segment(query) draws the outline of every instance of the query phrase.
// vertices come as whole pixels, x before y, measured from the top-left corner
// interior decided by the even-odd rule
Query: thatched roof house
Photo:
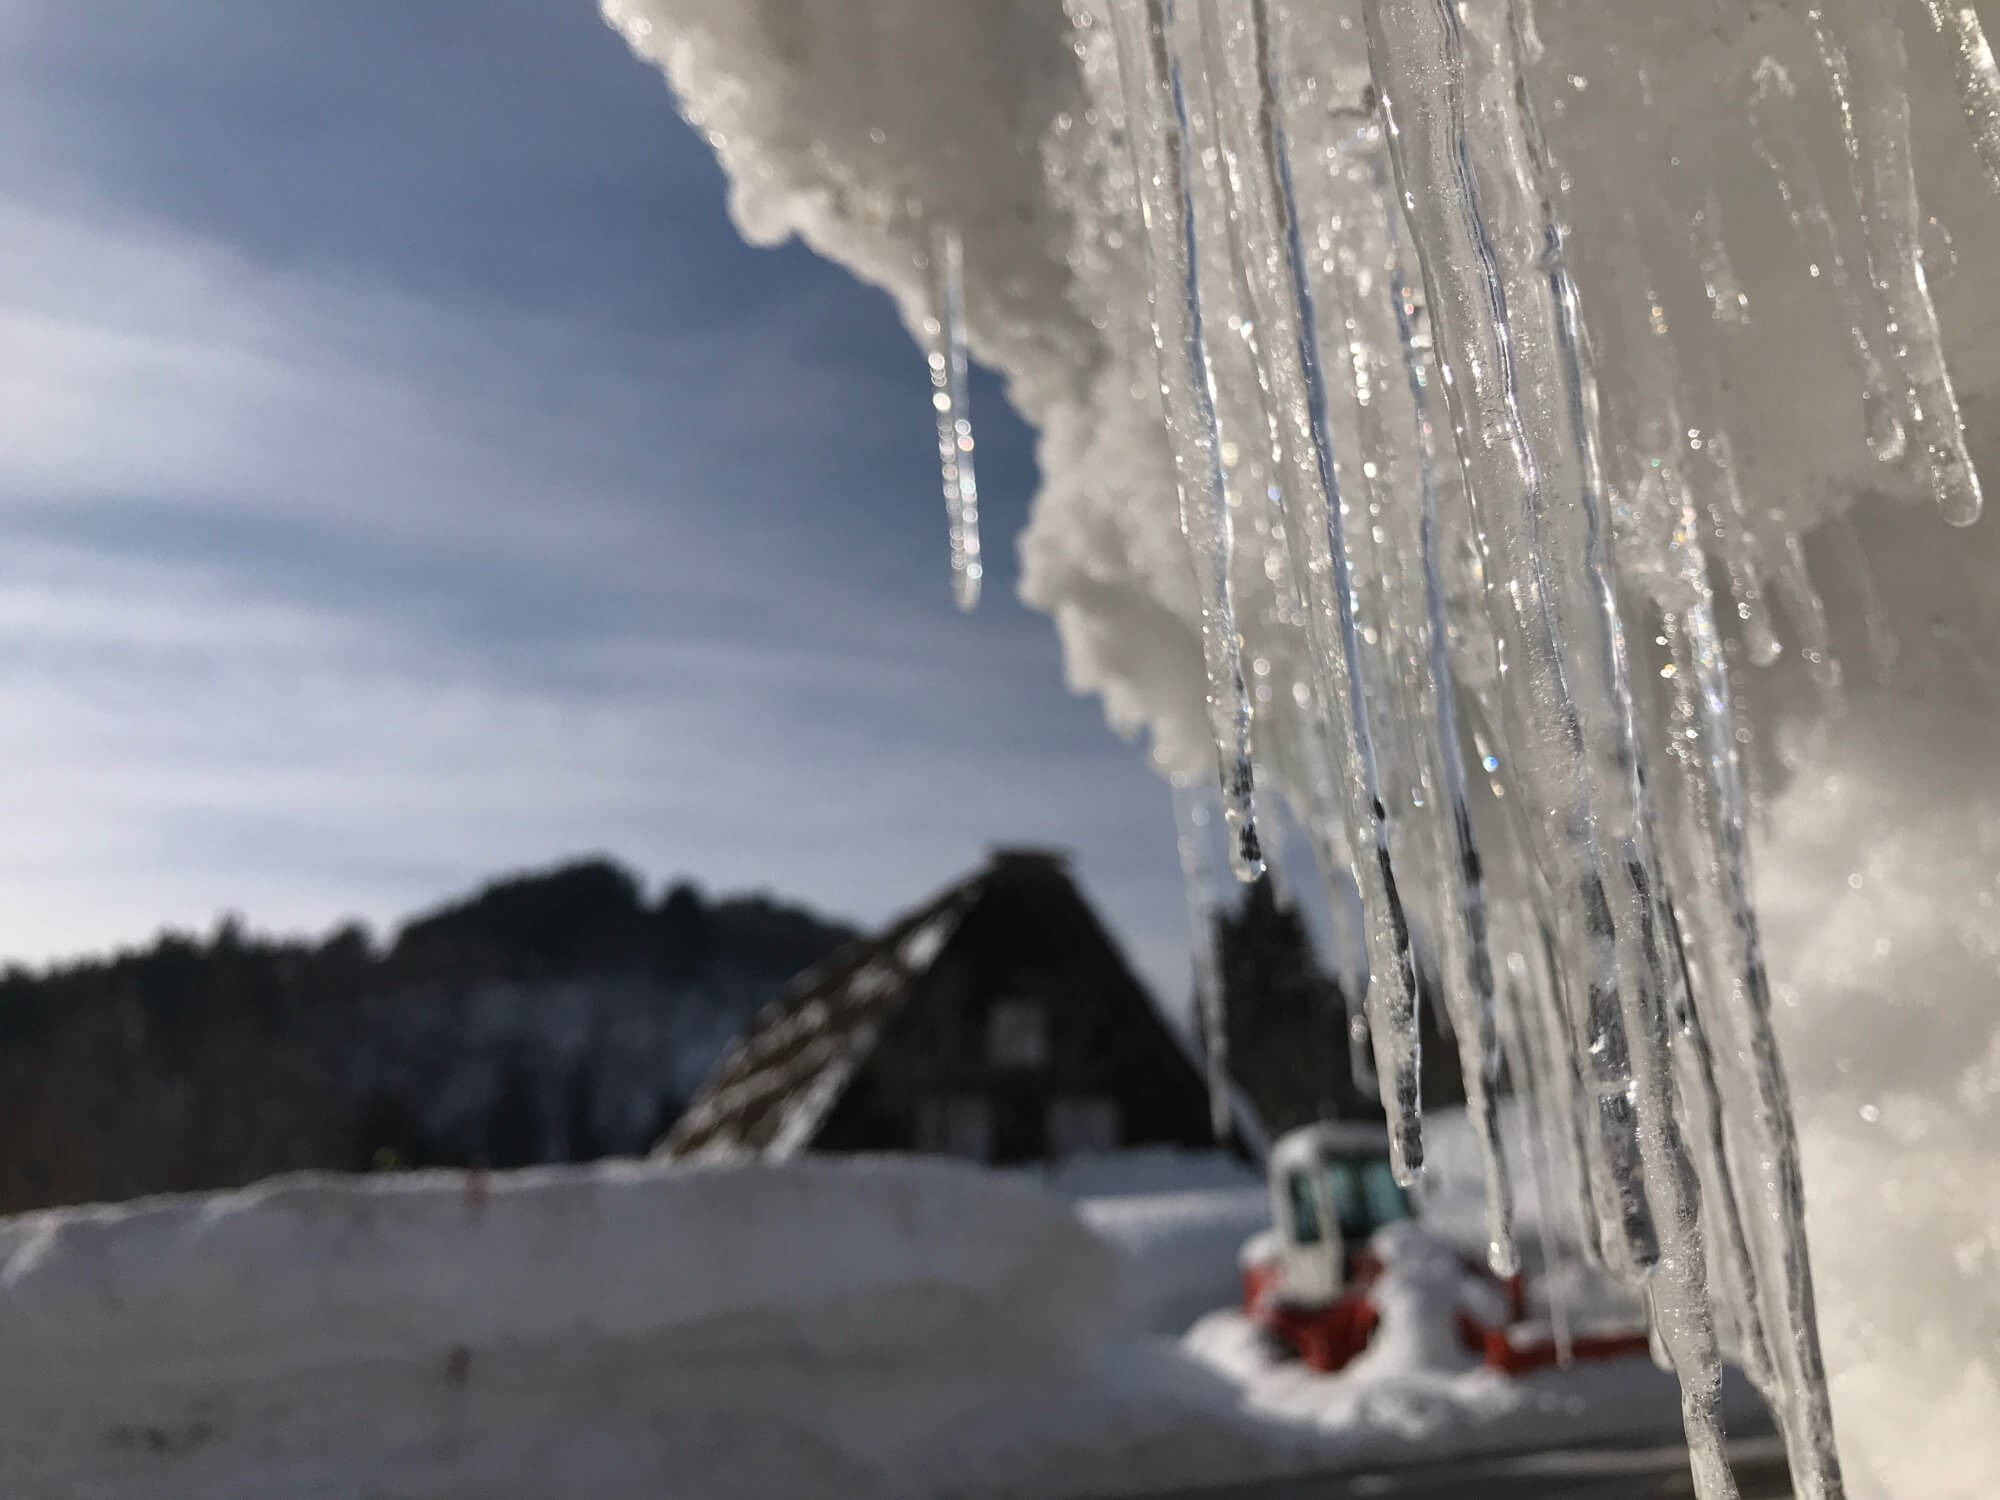
[[[721,1061],[659,1149],[673,1157],[787,1157],[799,1151],[924,1151],[997,1163],[1030,1162],[1139,1146],[1212,1147],[1205,1080],[1192,1049],[1162,1014],[1084,899],[1059,853],[1008,850],[871,939],[849,945],[799,976]],[[1262,1138],[1247,1108],[1238,1104],[1236,1149],[1260,1155]]]

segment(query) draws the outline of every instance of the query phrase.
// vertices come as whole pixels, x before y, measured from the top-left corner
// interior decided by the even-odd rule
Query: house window
[[[1010,999],[997,1002],[987,1015],[986,1050],[989,1064],[997,1068],[1035,1070],[1045,1068],[1050,1058],[1045,1010],[1034,1001]]]
[[[916,1149],[922,1153],[949,1156],[983,1162],[992,1160],[994,1145],[994,1126],[991,1106],[985,1098],[975,1095],[951,1095],[925,1098],[918,1101],[915,1118]]]
[[[1060,1096],[1048,1102],[1046,1118],[1046,1136],[1049,1153],[1057,1158],[1086,1153],[1110,1152],[1121,1145],[1121,1120],[1117,1105],[1112,1099],[1090,1096]]]

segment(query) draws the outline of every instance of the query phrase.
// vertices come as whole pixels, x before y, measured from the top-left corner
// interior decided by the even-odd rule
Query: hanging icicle
[[[1357,871],[1367,925],[1370,971],[1367,1008],[1395,1170],[1406,1185],[1422,1168],[1418,995],[1410,939],[1391,854],[1387,816],[1379,785],[1353,614],[1351,582],[1320,367],[1315,317],[1284,137],[1269,20],[1261,0],[1238,7],[1240,24],[1226,25],[1214,0],[1198,0],[1221,116],[1240,128],[1223,136],[1240,196],[1233,206],[1245,239],[1262,253],[1244,257],[1250,303],[1264,335],[1259,347],[1263,381],[1272,400],[1297,585],[1309,601],[1311,628],[1345,775],[1341,783],[1349,836],[1362,856]]]
[[[1552,1009],[1530,994],[1530,986],[1546,984],[1546,977],[1536,976],[1526,946],[1514,946],[1528,931],[1526,923],[1498,909],[1493,923],[1498,1035],[1509,1064],[1517,1106],[1524,1114],[1520,1136],[1538,1206],[1536,1225],[1555,1347],[1560,1366],[1571,1363],[1572,1346],[1567,1307],[1552,1277],[1564,1257],[1560,1235],[1561,1205],[1582,1201],[1574,1179],[1581,1166],[1571,1155],[1567,1127],[1574,1116],[1564,1074],[1553,1063],[1543,1019]],[[1587,1235],[1584,1221],[1575,1225],[1579,1245]]]
[[[959,231],[947,226],[934,231],[927,260],[933,290],[931,308],[923,323],[938,440],[940,470],[949,528],[949,557],[954,597],[960,609],[970,612],[979,602],[983,572],[978,495],[969,399],[967,342],[964,323],[963,248]]]
[[[1200,1029],[1210,1107],[1212,1136],[1219,1145],[1233,1138],[1229,1065],[1227,1004],[1218,949],[1218,911],[1210,876],[1208,806],[1194,783],[1185,778],[1175,778],[1172,784],[1179,859],[1187,905],[1193,963],[1194,1008]]]
[[[1766,57],[1754,68],[1749,106],[1753,147],[1771,173],[1792,229],[1806,255],[1805,269],[1813,279],[1823,279],[1836,297],[1842,322],[1859,367],[1866,441],[1875,458],[1887,464],[1903,457],[1908,441],[1897,401],[1876,351],[1876,338],[1868,331],[1876,319],[1852,277],[1799,118],[1798,88],[1789,71],[1774,58]]]
[[[1245,676],[1231,570],[1235,531],[1224,491],[1221,450],[1202,316],[1187,139],[1186,98],[1170,35],[1172,0],[1128,0],[1111,8],[1127,127],[1143,220],[1153,336],[1179,503],[1179,515],[1199,587],[1210,715],[1217,743],[1225,813],[1231,833],[1231,863],[1239,879],[1253,881],[1264,869],[1256,831],[1252,735],[1253,707]]]
[[[1842,1496],[1806,1247],[1798,1143],[1777,1050],[1748,850],[1756,765],[1735,695],[1746,675],[1825,725],[1845,704],[1828,600],[1853,595],[1877,676],[1897,670],[1899,645],[1848,504],[1907,472],[1954,524],[1982,507],[1933,298],[1959,254],[1917,195],[1902,29],[1878,0],[1631,10],[1616,21],[1508,0],[1063,0],[1077,79],[1035,75],[1058,99],[1041,144],[1051,215],[984,220],[980,264],[1053,271],[973,287],[996,354],[1027,325],[1007,374],[1046,397],[1046,449],[1069,465],[1048,492],[1091,528],[1054,601],[1072,651],[1120,657],[1079,676],[1155,728],[1158,760],[1175,771],[1197,997],[1217,1132],[1228,1129],[1227,1027],[1214,942],[1219,870],[1252,880],[1264,867],[1259,820],[1284,802],[1322,870],[1348,970],[1350,1069],[1383,1099],[1398,1176],[1422,1166],[1420,1001],[1449,1014],[1486,1178],[1488,1263],[1513,1268],[1512,1185],[1500,1131],[1503,1057],[1518,1097],[1546,1264],[1574,1242],[1645,1301],[1659,1357],[1679,1374],[1699,1495],[1730,1495],[1715,1398],[1723,1350],[1750,1371],[1780,1422],[1801,1500]],[[926,334],[958,601],[977,599],[981,556],[966,388],[963,255],[956,224],[921,230],[920,199],[828,170],[836,196],[851,192],[932,274]],[[1927,0],[1984,173],[2000,189],[2000,76],[1973,5]],[[1787,357],[1827,365],[1827,412],[1789,406]],[[1182,629],[1198,621],[1206,713],[1188,730]],[[1214,757],[1221,803],[1188,771]],[[1872,460],[1838,450],[1855,417]],[[1178,529],[1166,526],[1161,431]],[[977,143],[942,152],[957,173]]]
[[[1904,44],[1899,27],[1876,0],[1823,0],[1807,10],[1840,123],[1852,193],[1861,216],[1869,279],[1883,306],[1889,354],[1901,371],[1908,420],[1929,475],[1933,497],[1948,523],[1965,527],[1978,519],[1983,503],[1979,477],[1967,451],[1956,392],[1943,358],[1938,320],[1926,281],[1920,248],[1921,216],[1911,155]]]
[[[1589,418],[1593,397],[1582,361],[1575,289],[1564,266],[1561,228],[1540,182],[1544,153],[1519,73],[1520,25],[1511,17],[1499,41],[1481,40],[1479,73],[1469,71],[1465,35],[1453,0],[1369,0],[1368,38],[1398,176],[1424,268],[1438,349],[1453,376],[1448,391],[1479,532],[1489,540],[1488,575],[1508,582],[1492,595],[1495,628],[1521,677],[1509,693],[1508,732],[1516,764],[1548,814],[1532,831],[1554,886],[1577,893],[1558,915],[1566,965],[1585,975],[1586,1013],[1578,1033],[1598,1102],[1608,1180],[1623,1189],[1607,1207],[1634,1265],[1653,1264],[1647,1280],[1681,1383],[1698,1492],[1705,1497],[1733,1495],[1716,1404],[1720,1376],[1693,1183],[1674,1112],[1667,1002],[1669,977],[1654,913],[1659,877],[1651,855],[1622,637],[1612,592],[1608,511]],[[1501,103],[1478,137],[1470,131],[1468,109],[1473,89]],[[1525,399],[1530,389],[1565,393],[1549,408]],[[1505,252],[1526,244],[1539,250],[1526,263],[1510,262]]]
[[[1962,0],[1924,0],[1934,28],[1951,49],[1964,114],[1991,185],[2000,192],[2000,68],[1989,45],[1977,9]]]

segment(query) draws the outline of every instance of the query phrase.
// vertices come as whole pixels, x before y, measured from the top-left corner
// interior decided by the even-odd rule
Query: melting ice
[[[1568,1197],[1578,1241],[1646,1294],[1660,1348],[1679,1374],[1699,1493],[1732,1494],[1714,1396],[1725,1352],[1763,1387],[1784,1433],[1801,1497],[1844,1494],[1804,1226],[1804,1180],[1750,855],[1759,776],[1805,764],[1795,744],[1765,743],[1744,703],[1795,673],[1812,687],[1804,722],[1840,712],[1853,688],[1829,596],[1863,600],[1866,662],[1882,677],[1906,660],[1845,507],[1862,490],[1924,497],[1900,527],[1969,526],[1983,505],[1937,308],[1945,239],[1920,198],[1911,70],[1953,78],[1958,151],[2000,183],[2000,75],[1971,6],[1927,0],[1912,29],[1876,0],[1603,9],[1566,0],[1158,0],[1083,0],[970,8],[701,0],[605,0],[606,13],[666,66],[730,169],[747,232],[799,232],[898,295],[929,357],[958,597],[977,596],[979,541],[963,368],[968,334],[1042,432],[1047,484],[1025,544],[1024,592],[1057,615],[1074,675],[1175,774],[1194,922],[1213,920],[1195,778],[1220,806],[1225,864],[1246,879],[1262,868],[1258,820],[1283,801],[1336,889],[1358,889],[1367,996],[1358,1026],[1406,1175],[1423,1162],[1416,1022],[1425,1003],[1448,1011],[1489,1165],[1490,1258],[1513,1264],[1510,1191],[1491,1108],[1503,1056],[1531,1126],[1521,1154],[1545,1204]],[[1197,986],[1220,1091],[1221,996],[1209,963]],[[1433,958],[1439,993],[1419,992],[1417,952]],[[635,30],[662,19],[678,51]]]

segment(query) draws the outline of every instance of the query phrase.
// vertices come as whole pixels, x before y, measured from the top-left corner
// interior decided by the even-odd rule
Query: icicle
[[[1378,152],[1370,160],[1382,216],[1389,228],[1391,254],[1387,290],[1393,310],[1417,436],[1420,557],[1428,673],[1419,673],[1419,709],[1434,726],[1435,757],[1441,773],[1446,802],[1435,821],[1447,824],[1448,857],[1443,861],[1451,898],[1443,933],[1447,956],[1446,997],[1458,1042],[1468,1107],[1484,1168],[1489,1265],[1496,1275],[1510,1276],[1519,1269],[1513,1237],[1512,1189],[1498,1128],[1499,1041],[1483,867],[1473,834],[1449,650],[1436,489],[1436,456],[1426,362],[1414,331],[1419,293],[1408,277],[1397,228],[1400,219],[1387,178],[1389,169]]]
[[[1820,1352],[1809,1260],[1805,1244],[1803,1188],[1787,1087],[1770,1022],[1770,1000],[1754,909],[1750,904],[1743,810],[1733,771],[1720,763],[1733,760],[1734,736],[1717,733],[1730,725],[1726,705],[1715,703],[1713,688],[1703,691],[1714,803],[1704,811],[1715,846],[1713,865],[1737,966],[1732,1009],[1749,1062],[1748,1091],[1724,1096],[1728,1113],[1749,1123],[1758,1159],[1766,1166],[1759,1185],[1763,1211],[1745,1215],[1766,1242],[1765,1259],[1775,1272],[1762,1319],[1767,1330],[1783,1332],[1785,1373],[1779,1416],[1787,1431],[1795,1481],[1802,1497],[1832,1497],[1843,1493]],[[1695,647],[1696,658],[1720,654]]]
[[[1325,678],[1346,774],[1342,781],[1349,834],[1362,849],[1357,871],[1369,932],[1369,1021],[1396,1176],[1407,1185],[1422,1168],[1418,993],[1408,931],[1391,856],[1387,812],[1381,796],[1353,611],[1351,586],[1318,353],[1315,314],[1283,133],[1272,39],[1263,0],[1249,0],[1246,23],[1223,31],[1214,0],[1198,0],[1216,64],[1211,77],[1229,93],[1223,119],[1251,129],[1234,143],[1235,181],[1243,194],[1234,207],[1245,222],[1244,241],[1265,253],[1246,257],[1250,301],[1265,336],[1258,349],[1278,417],[1284,493],[1302,594],[1324,598],[1315,576],[1330,582],[1333,606],[1309,609],[1316,655]]]
[[[1630,359],[1639,392],[1635,426],[1640,472],[1628,480],[1628,503],[1639,506],[1650,491],[1664,493],[1663,518],[1654,524],[1663,534],[1682,524],[1683,492],[1692,486],[1686,470],[1691,450],[1702,454],[1715,479],[1715,493],[1707,509],[1749,659],[1763,667],[1778,661],[1783,647],[1773,628],[1764,600],[1758,546],[1729,434],[1720,428],[1705,434],[1690,425],[1680,399],[1686,387],[1661,293],[1653,284],[1643,237],[1629,211],[1624,222],[1627,255],[1640,273],[1645,316]]]
[[[1376,0],[1368,6],[1371,47],[1398,174],[1424,263],[1434,330],[1475,505],[1506,493],[1526,503],[1526,517],[1481,516],[1479,530],[1506,552],[1489,560],[1487,577],[1510,579],[1509,591],[1491,597],[1501,638],[1520,641],[1509,657],[1519,674],[1508,708],[1517,769],[1581,762],[1593,741],[1581,719],[1555,613],[1558,560],[1541,540],[1552,504],[1545,460],[1534,449],[1520,403],[1519,342],[1508,321],[1503,280],[1492,237],[1474,195],[1466,121],[1465,73],[1457,16],[1439,0]],[[1611,1132],[1620,1133],[1617,1102],[1629,1089],[1604,874],[1598,870],[1599,852],[1589,844],[1590,814],[1560,792],[1547,803],[1566,822],[1541,841],[1554,869],[1573,866],[1551,882],[1579,890],[1581,898],[1567,912],[1593,911],[1594,977],[1583,1045]],[[1651,1257],[1642,1191],[1613,1210],[1638,1265]],[[1628,1119],[1606,1160],[1637,1156],[1633,1123]],[[1529,694],[1556,709],[1537,723],[1524,711]],[[1461,309],[1491,309],[1491,318],[1473,320]],[[1422,106],[1403,113],[1403,99]],[[1621,1188],[1633,1179],[1614,1172]]]
[[[1707,434],[1706,445],[1709,461],[1718,478],[1721,494],[1720,502],[1709,509],[1736,602],[1736,612],[1743,631],[1743,644],[1752,664],[1765,667],[1777,662],[1784,648],[1773,627],[1765,602],[1756,542],[1731,439],[1726,431],[1716,430]]]
[[[1802,654],[1826,698],[1829,714],[1838,715],[1843,707],[1841,665],[1833,650],[1831,632],[1824,601],[1815,585],[1807,563],[1802,540],[1796,532],[1788,531],[1783,538],[1774,575],[1789,612],[1798,628]]]
[[[1219,436],[1201,312],[1187,144],[1186,102],[1170,34],[1171,0],[1113,0],[1111,13],[1126,113],[1126,132],[1139,185],[1150,290],[1151,321],[1178,496],[1180,521],[1199,584],[1209,712],[1217,743],[1232,870],[1247,883],[1264,869],[1256,832],[1251,700],[1246,681],[1231,578],[1233,526],[1223,487]]]
[[[1687,957],[1676,911],[1670,901],[1664,907],[1665,924],[1680,973],[1673,1006],[1678,1030],[1676,1056],[1684,1061],[1681,1089],[1693,1154],[1697,1164],[1710,1223],[1719,1225],[1723,1296],[1717,1298],[1728,1314],[1744,1369],[1765,1399],[1775,1404],[1786,1399],[1777,1378],[1763,1322],[1759,1284],[1729,1146],[1721,1084],[1707,1028],[1696,1000],[1697,986]]]
[[[1880,297],[1887,322],[1889,351],[1901,370],[1912,428],[1929,471],[1933,495],[1948,523],[1965,527],[1977,519],[1983,504],[1979,478],[1968,454],[1956,394],[1944,363],[1936,314],[1926,282],[1919,245],[1921,213],[1911,158],[1904,47],[1900,30],[1877,0],[1825,0],[1807,10],[1840,121],[1852,190],[1862,220],[1869,278]]]
[[[961,239],[956,229],[946,226],[934,231],[929,258],[933,289],[932,310],[923,325],[929,346],[927,357],[938,436],[941,477],[948,518],[953,593],[960,610],[971,611],[978,603],[983,575],[973,437],[970,416]]]
[[[1945,283],[1958,268],[1959,259],[1954,236],[1937,214],[1925,214],[1920,229],[1920,254],[1929,284],[1934,287]]]
[[[2000,192],[2000,68],[1987,41],[1977,10],[1963,0],[1924,0],[1934,28],[1951,48],[1963,111],[1990,183]]]
[[[1723,1093],[1674,904],[1663,892],[1656,917],[1665,931],[1672,968],[1670,990],[1684,1119],[1710,1225],[1719,1228],[1719,1261],[1724,1274],[1716,1296],[1737,1330],[1738,1348],[1755,1383],[1774,1403],[1783,1400],[1774,1375],[1758,1299],[1758,1285],[1729,1154],[1723,1115]],[[1729,688],[1695,502],[1671,460],[1655,470],[1670,528],[1665,554],[1669,576],[1655,584],[1673,603],[1662,615],[1662,630],[1673,660],[1665,672],[1673,686],[1669,741],[1689,792],[1690,807],[1705,807],[1714,797],[1703,779],[1715,776],[1713,734],[1730,732]],[[1671,394],[1675,376],[1665,325],[1651,296],[1651,349],[1633,363],[1642,377],[1638,396],[1644,406],[1664,408],[1668,428],[1678,431],[1681,418]],[[1722,875],[1712,855],[1694,884],[1713,894],[1720,891]],[[1708,974],[1710,981],[1737,968],[1732,958]],[[1684,849],[1705,842],[1698,833],[1678,846]],[[1696,753],[1701,745],[1710,746],[1710,759]]]
[[[1677,970],[1669,979],[1678,1006],[1689,1120],[1711,1191],[1708,1223],[1721,1226],[1723,1259],[1741,1296],[1730,1310],[1744,1337],[1745,1364],[1773,1393],[1802,1495],[1838,1495],[1841,1485],[1825,1398],[1809,1272],[1804,1256],[1803,1201],[1784,1079],[1769,1026],[1768,987],[1750,892],[1749,857],[1731,690],[1694,503],[1671,461],[1655,471],[1668,513],[1667,575],[1660,584],[1675,605],[1662,618],[1672,657],[1685,803],[1695,828],[1680,848],[1698,851],[1693,887],[1713,962],[1707,970],[1712,982],[1727,986],[1750,1071],[1717,1070],[1680,944],[1677,914],[1663,892],[1655,909]],[[1667,327],[1649,293],[1648,337],[1632,362],[1641,403],[1677,430],[1682,420],[1674,404],[1675,376]],[[1754,1209],[1743,1209],[1728,1158],[1724,1113],[1754,1122],[1755,1155],[1773,1174]],[[1773,1279],[1756,1274],[1748,1225],[1769,1243]],[[1775,1379],[1774,1330],[1784,1334],[1784,1378]]]
[[[1750,887],[1748,841],[1726,664],[1719,640],[1698,604],[1668,633],[1679,665],[1698,690],[1691,703],[1707,762],[1691,775],[1691,808],[1708,846],[1697,887],[1720,908],[1708,923],[1732,981],[1730,1007],[1749,1066],[1744,1088],[1710,1068],[1726,1112],[1749,1125],[1757,1159],[1765,1164],[1759,1211],[1743,1214],[1744,1223],[1757,1225],[1776,1284],[1763,1288],[1763,1278],[1749,1277],[1747,1289],[1761,1290],[1766,1304],[1759,1316],[1768,1337],[1782,1330],[1784,1368],[1778,1404],[1800,1496],[1814,1500],[1843,1494],[1825,1383],[1805,1237],[1803,1187],[1787,1086],[1771,1025],[1769,987]],[[1697,600],[1705,582],[1697,550],[1686,562],[1688,580]],[[1768,1371],[1778,1350],[1766,1350],[1761,1362]]]
[[[1868,645],[1870,665],[1877,683],[1886,687],[1893,681],[1902,648],[1884,608],[1867,553],[1850,515],[1843,512],[1827,523],[1827,532],[1856,590]]]
[[[1368,40],[1405,205],[1417,237],[1459,443],[1480,528],[1497,555],[1487,574],[1507,582],[1493,597],[1497,625],[1522,680],[1510,689],[1509,741],[1532,796],[1553,815],[1540,823],[1538,849],[1556,887],[1577,893],[1568,920],[1586,919],[1569,950],[1591,975],[1588,1014],[1593,1074],[1610,1148],[1635,1140],[1644,1173],[1619,1172],[1626,1203],[1650,1201],[1661,1255],[1648,1284],[1669,1312],[1663,1323],[1678,1374],[1698,1496],[1733,1496],[1717,1408],[1720,1369],[1708,1300],[1696,1194],[1674,1115],[1664,956],[1653,914],[1659,880],[1652,859],[1623,643],[1611,583],[1608,515],[1588,417],[1592,395],[1582,363],[1574,286],[1564,265],[1561,229],[1540,180],[1544,156],[1521,74],[1518,16],[1479,80],[1492,94],[1520,105],[1517,119],[1487,117],[1479,137],[1468,131],[1468,71],[1454,0],[1368,0]],[[1612,1014],[1622,1018],[1627,1056],[1610,1051]],[[1620,1232],[1632,1241],[1633,1215],[1621,1212]],[[1549,409],[1531,397],[1543,390],[1557,395]]]
[[[1378,1091],[1366,1006],[1366,952],[1368,927],[1354,873],[1355,861],[1347,837],[1335,776],[1320,735],[1325,719],[1315,702],[1313,726],[1299,737],[1308,768],[1314,855],[1329,905],[1343,1001],[1350,1077],[1364,1097]]]
[[[1228,1072],[1227,1000],[1219,960],[1217,926],[1218,915],[1212,895],[1205,835],[1210,813],[1187,778],[1175,777],[1172,783],[1178,852],[1189,918],[1192,948],[1195,1010],[1201,1028],[1213,1135],[1218,1144],[1230,1139],[1232,1126],[1231,1089]]]
[[[1720,323],[1739,325],[1749,322],[1749,301],[1735,270],[1719,228],[1720,209],[1712,189],[1707,192],[1702,207],[1693,214],[1690,231],[1695,257],[1701,271],[1704,293],[1710,304],[1712,316]]]
[[[1558,1125],[1561,1104],[1536,1032],[1536,1024],[1527,993],[1529,966],[1524,952],[1504,951],[1497,944],[1494,951],[1504,966],[1506,978],[1498,984],[1499,1035],[1510,1066],[1518,1108],[1525,1114],[1521,1136],[1538,1205],[1537,1237],[1543,1261],[1542,1274],[1559,1366],[1571,1364],[1572,1344],[1567,1305],[1553,1277],[1561,1255],[1556,1223],[1557,1205],[1565,1196],[1557,1181],[1570,1177],[1561,1167],[1563,1144]]]
[[[1606,1230],[1618,1228],[1618,1219],[1599,1212],[1595,1178],[1607,1168],[1593,1159],[1593,1148],[1602,1141],[1601,1133],[1590,1128],[1595,1109],[1577,1050],[1572,1044],[1571,1007],[1558,960],[1553,925],[1544,919],[1533,924],[1543,980],[1534,990],[1547,1062],[1542,1074],[1567,1101],[1570,1153],[1576,1167],[1574,1180],[1579,1242],[1589,1258],[1608,1268],[1613,1261]]]
[[[1754,1151],[1782,1183],[1791,1117],[1759,1095],[1767,1065],[1779,1091],[1784,1084],[1770,1036],[1747,1035],[1761,993],[1768,1027],[1768,990],[1750,897],[1745,816],[1726,657],[1718,630],[1697,509],[1678,465],[1678,443],[1647,453],[1642,489],[1660,509],[1646,521],[1664,537],[1653,586],[1671,603],[1662,613],[1676,713],[1669,739],[1683,772],[1684,805],[1694,826],[1677,846],[1695,865],[1691,886],[1713,961],[1705,972],[1733,1001],[1725,1010],[1738,1019],[1738,1047],[1752,1059],[1751,1071],[1717,1068],[1702,1015],[1703,1005],[1689,974],[1673,903],[1661,890],[1652,920],[1666,935],[1686,1120],[1705,1190],[1706,1222],[1719,1232],[1725,1305],[1739,1332],[1744,1363],[1777,1408],[1802,1494],[1838,1494],[1839,1480],[1821,1382],[1805,1380],[1799,1372],[1820,1366],[1806,1267],[1779,1250],[1765,1257],[1772,1275],[1758,1273],[1750,1224],[1759,1239],[1803,1246],[1802,1203],[1769,1196],[1748,1203],[1731,1166],[1725,1116],[1759,1117]],[[1683,428],[1674,351],[1658,296],[1650,291],[1626,304],[1645,309],[1628,363],[1647,428],[1677,437]],[[1723,483],[1734,484],[1734,466],[1725,433],[1708,438]],[[1782,1370],[1770,1343],[1779,1331],[1785,1340]],[[1741,495],[1730,496],[1729,511],[1743,514]]]
[[[1377,1074],[1367,1006],[1367,977],[1365,972],[1350,974],[1343,983],[1343,998],[1346,1010],[1350,1079],[1363,1096],[1380,1093],[1380,1081]],[[1350,899],[1342,903],[1342,913],[1352,934],[1354,949],[1365,953],[1367,938],[1367,920],[1362,911],[1358,885],[1353,879],[1353,866],[1351,862],[1344,867],[1348,888],[1345,893]]]
[[[1796,116],[1797,90],[1786,68],[1768,56],[1755,67],[1750,107],[1754,148],[1772,174],[1793,231],[1807,254],[1809,274],[1826,281],[1834,293],[1860,368],[1866,441],[1876,460],[1893,463],[1906,452],[1907,439],[1888,380],[1866,326],[1874,321],[1851,275]]]

